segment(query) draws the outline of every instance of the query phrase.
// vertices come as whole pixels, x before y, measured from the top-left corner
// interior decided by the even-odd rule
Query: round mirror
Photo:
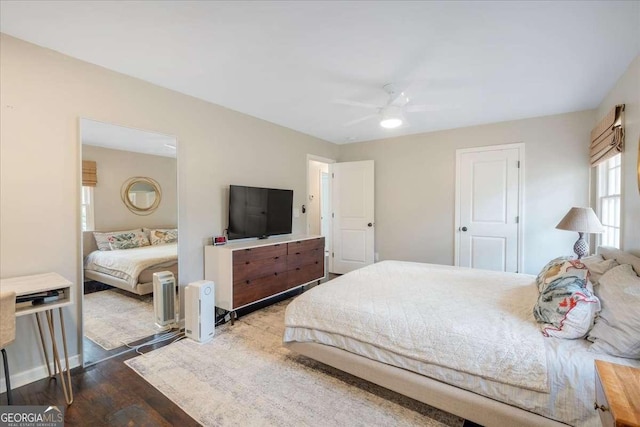
[[[132,177],[123,184],[121,191],[121,197],[126,207],[135,214],[140,215],[148,215],[154,212],[160,204],[161,198],[161,191],[160,186],[157,181],[147,177]]]

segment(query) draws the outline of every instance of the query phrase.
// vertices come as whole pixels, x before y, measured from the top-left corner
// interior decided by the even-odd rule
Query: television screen
[[[229,219],[228,234],[229,240],[254,237],[264,238],[271,235],[288,234],[292,233],[293,190],[286,190],[241,186],[231,185],[229,192]]]

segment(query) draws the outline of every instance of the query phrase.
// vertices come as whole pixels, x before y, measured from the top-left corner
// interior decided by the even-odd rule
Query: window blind
[[[88,161],[82,160],[82,185],[84,186],[95,187],[97,184],[97,166],[95,161]]]
[[[590,163],[592,167],[596,166],[623,151],[624,141],[624,115],[625,105],[621,104],[614,107],[598,124],[591,132],[590,157]]]

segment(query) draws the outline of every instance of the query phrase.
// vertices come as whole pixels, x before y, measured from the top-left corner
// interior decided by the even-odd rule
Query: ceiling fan
[[[351,126],[361,122],[376,118],[379,119],[380,126],[389,129],[393,129],[408,123],[404,114],[405,113],[432,111],[439,109],[435,106],[420,104],[411,104],[409,99],[405,92],[399,90],[392,84],[386,84],[383,88],[385,92],[389,95],[389,99],[385,105],[378,105],[343,99],[334,100],[334,103],[339,104],[376,110],[376,112],[345,123],[344,126]]]

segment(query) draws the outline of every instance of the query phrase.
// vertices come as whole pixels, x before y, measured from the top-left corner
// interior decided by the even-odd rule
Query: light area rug
[[[153,299],[152,294],[141,296],[127,295],[125,291],[113,289],[88,294],[84,295],[84,335],[106,350],[111,350],[150,336],[162,331],[154,322],[153,311]]]
[[[284,327],[284,310],[288,301],[284,301],[241,318],[233,326],[226,324],[216,329],[216,335],[211,342],[204,344],[185,339],[129,360],[125,363],[200,423],[206,426],[453,426],[462,426],[462,419],[294,353],[281,346]]]

